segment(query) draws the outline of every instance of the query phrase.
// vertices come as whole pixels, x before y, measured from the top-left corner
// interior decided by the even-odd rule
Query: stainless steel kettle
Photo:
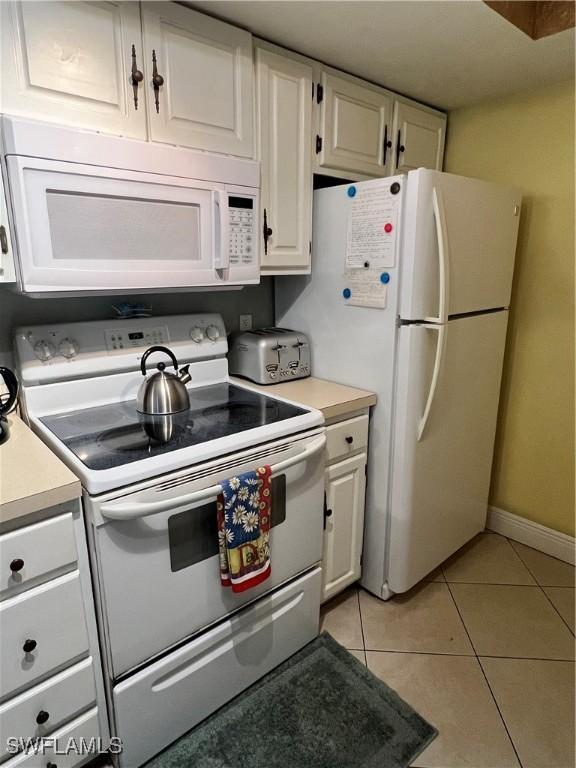
[[[157,415],[165,415],[187,410],[190,406],[189,396],[185,384],[190,381],[189,366],[184,366],[179,372],[177,359],[171,350],[162,346],[151,346],[143,355],[141,361],[141,371],[143,376],[147,377],[146,363],[149,356],[156,352],[162,352],[169,357],[177,374],[166,371],[166,364],[162,362],[157,364],[157,371],[148,377],[141,384],[137,396],[137,411],[142,414]]]

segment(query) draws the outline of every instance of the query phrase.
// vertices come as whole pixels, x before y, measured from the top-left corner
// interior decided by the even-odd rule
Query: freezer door
[[[387,586],[394,592],[405,592],[485,527],[486,516],[508,312],[502,311],[449,321],[446,325],[403,325],[399,332],[398,363],[387,564]]]
[[[482,181],[424,169],[408,173],[404,211],[401,259],[402,272],[401,279],[400,316],[405,320],[425,320],[444,323],[448,316],[509,306],[521,201],[521,196],[513,189]]]

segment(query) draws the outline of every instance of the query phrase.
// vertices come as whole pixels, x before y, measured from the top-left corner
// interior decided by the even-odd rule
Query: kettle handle
[[[176,358],[172,351],[167,348],[163,346],[152,346],[146,350],[141,359],[141,371],[143,376],[146,376],[146,360],[152,353],[157,352],[162,352],[169,356],[176,371],[178,371],[178,363]]]
[[[0,375],[4,380],[9,392],[9,396],[6,402],[2,402],[0,398],[0,414],[7,413],[11,410],[17,399],[19,386],[18,385],[18,381],[13,371],[8,368],[0,367]]]

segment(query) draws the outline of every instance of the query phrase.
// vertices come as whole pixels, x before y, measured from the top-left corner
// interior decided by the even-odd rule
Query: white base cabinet
[[[60,768],[74,768],[95,757],[100,747],[105,751],[110,743],[96,622],[83,520],[79,500],[73,500],[40,514],[44,519],[17,527],[8,524],[0,528],[0,558],[4,572],[0,584],[0,627],[1,637],[0,690],[0,764],[5,768],[45,768],[50,765]],[[64,753],[71,737],[100,740],[82,753]],[[26,743],[27,739],[38,739],[38,752],[33,742]]]
[[[327,466],[325,472],[325,524],[323,557],[322,602],[327,601],[360,578],[364,520],[368,431],[368,413],[357,417],[346,419],[327,427]]]

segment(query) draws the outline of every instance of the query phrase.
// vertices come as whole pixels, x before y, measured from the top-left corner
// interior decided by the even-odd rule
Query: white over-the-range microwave
[[[1,163],[11,223],[18,291],[33,296],[104,294],[188,290],[196,288],[225,288],[259,282],[259,202],[260,166],[257,162],[34,122],[5,116],[1,118],[2,138]]]

